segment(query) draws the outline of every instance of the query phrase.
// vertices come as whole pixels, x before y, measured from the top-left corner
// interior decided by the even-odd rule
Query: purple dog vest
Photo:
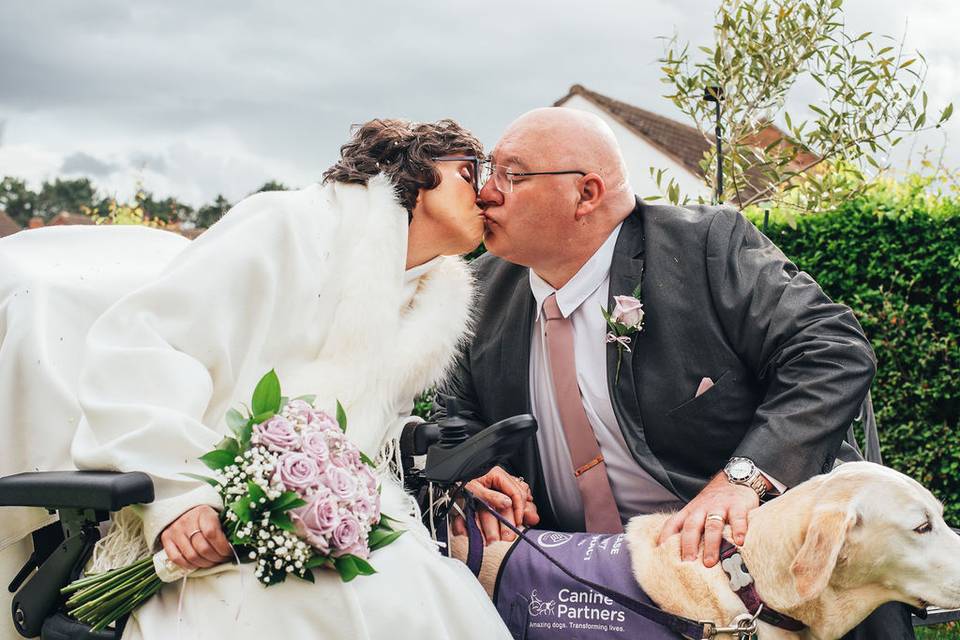
[[[569,639],[574,640],[607,640],[612,638],[654,640],[679,640],[681,636],[619,605],[607,597],[567,576],[523,541],[517,541],[504,558],[494,592],[494,603],[515,640]],[[646,603],[654,604],[634,580],[625,537],[621,534],[565,533],[530,529],[526,535],[563,566],[578,576]]]

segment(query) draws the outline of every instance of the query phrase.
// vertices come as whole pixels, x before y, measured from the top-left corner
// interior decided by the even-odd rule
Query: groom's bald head
[[[520,141],[537,150],[541,158],[559,166],[577,166],[584,170],[598,173],[603,179],[608,193],[630,188],[627,184],[627,171],[617,139],[608,124],[595,114],[575,109],[560,107],[548,107],[533,110],[517,118],[507,129],[501,138],[501,143],[509,140]]]
[[[506,259],[532,268],[554,286],[562,286],[632,210],[635,202],[628,180],[627,170],[615,134],[602,119],[592,113],[564,107],[531,110],[511,123],[493,150],[492,159],[500,168],[500,189],[494,179],[488,180],[479,193],[488,220],[486,246],[493,253]],[[560,171],[569,174],[524,176],[519,174]]]

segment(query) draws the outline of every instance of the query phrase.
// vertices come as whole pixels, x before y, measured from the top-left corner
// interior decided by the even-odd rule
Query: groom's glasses
[[[510,165],[498,165],[490,163],[484,163],[481,168],[480,185],[485,184],[492,174],[495,187],[502,193],[508,194],[513,192],[514,184],[516,178],[523,178],[535,176],[577,174],[581,176],[587,175],[585,171],[577,170],[539,171],[533,172],[516,171],[516,168]]]
[[[471,162],[470,171],[472,184],[475,191],[478,192],[482,182],[480,179],[481,166],[484,160],[475,156],[469,156],[465,155],[461,156],[453,155],[446,156],[432,157],[433,162],[449,161],[454,162]]]

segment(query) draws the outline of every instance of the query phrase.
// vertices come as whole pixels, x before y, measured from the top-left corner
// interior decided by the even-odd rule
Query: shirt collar
[[[404,284],[409,284],[430,271],[442,261],[443,256],[438,256],[429,261],[406,270],[404,274]]]
[[[609,273],[617,238],[622,226],[622,221],[611,233],[605,241],[569,281],[557,291],[531,269],[528,270],[531,290],[536,300],[536,320],[539,320],[544,300],[551,294],[556,293],[558,306],[564,318],[568,317],[591,295],[603,284]]]

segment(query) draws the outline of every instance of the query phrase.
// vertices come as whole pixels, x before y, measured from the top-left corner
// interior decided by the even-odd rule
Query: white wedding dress
[[[199,503],[222,508],[212,488],[185,478],[183,472],[205,473],[196,458],[213,447],[227,430],[223,417],[227,409],[249,401],[254,385],[267,370],[276,369],[285,395],[317,394],[319,405],[331,411],[339,399],[349,416],[347,435],[371,456],[390,457],[391,445],[410,412],[415,394],[443,377],[467,331],[473,291],[467,268],[458,258],[441,258],[405,273],[407,213],[397,202],[391,184],[380,175],[367,186],[338,184],[256,195],[242,202],[192,244],[164,232],[139,228],[96,228],[23,232],[0,243],[0,296],[0,413],[2,435],[19,443],[3,455],[1,472],[70,467],[147,472],[154,479],[157,500],[138,509],[147,544],[156,550],[159,533],[180,514]],[[315,585],[295,579],[267,589],[255,580],[251,565],[224,564],[184,583],[169,585],[131,616],[123,637],[152,639],[231,637],[241,640],[271,637],[352,639],[510,638],[495,609],[466,566],[439,554],[384,458],[381,470],[383,512],[401,519],[409,531],[369,558],[378,573],[343,584],[334,572],[317,571]],[[58,269],[30,269],[33,255],[58,256],[61,267],[79,264],[88,244],[95,247],[97,268],[82,279]],[[0,526],[0,536],[9,544],[42,522],[42,516],[29,512]],[[27,421],[37,429],[30,434],[7,433]]]

